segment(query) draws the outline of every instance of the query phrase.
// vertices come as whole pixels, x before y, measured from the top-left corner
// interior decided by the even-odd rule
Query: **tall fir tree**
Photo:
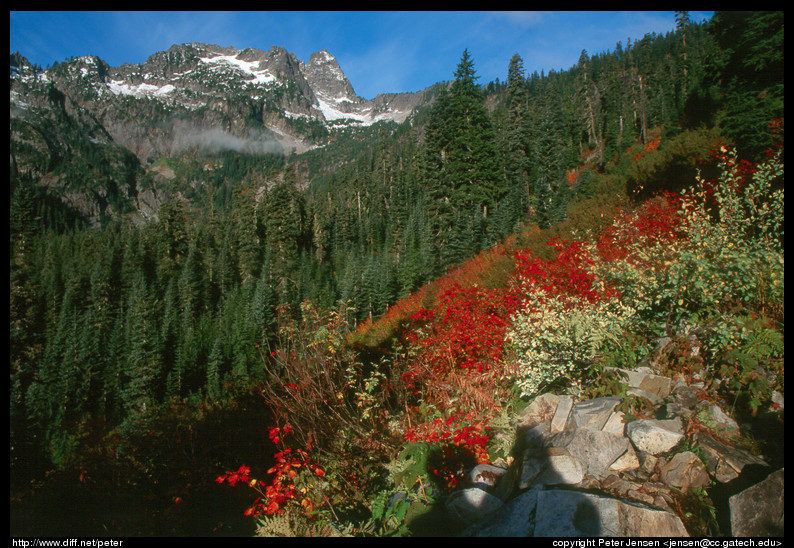
[[[485,218],[504,194],[505,184],[498,167],[494,132],[487,112],[483,104],[483,94],[477,82],[478,77],[468,50],[464,50],[448,92],[442,88],[437,97],[427,124],[423,174],[428,202],[429,218],[435,244],[441,249],[450,241],[453,228],[461,212],[470,212],[475,205],[478,209]],[[451,256],[442,250],[442,255]]]
[[[127,342],[128,350],[127,357],[123,365],[123,382],[122,395],[125,409],[129,416],[145,414],[152,409],[156,402],[156,381],[162,373],[163,364],[158,353],[157,303],[148,289],[143,276],[138,274],[133,282],[129,298],[126,318],[127,322]]]
[[[502,180],[498,175],[494,135],[488,114],[483,103],[483,95],[478,84],[473,62],[469,55],[468,50],[464,50],[450,89],[450,100],[448,122],[451,126],[451,138],[448,164],[453,186],[453,199],[457,205],[477,205],[482,207],[483,215],[487,217],[488,211],[502,196],[504,189]]]
[[[505,126],[502,133],[503,151],[503,169],[505,176],[507,194],[503,203],[503,225],[501,232],[505,235],[517,229],[517,223],[524,217],[528,210],[532,191],[531,187],[532,165],[531,135],[530,128],[531,121],[529,99],[522,58],[518,54],[514,54],[510,61],[508,71]]]

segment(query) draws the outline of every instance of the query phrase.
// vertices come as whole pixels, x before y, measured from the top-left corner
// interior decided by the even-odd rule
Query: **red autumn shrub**
[[[659,196],[645,202],[635,210],[621,212],[616,218],[613,224],[604,228],[596,239],[597,260],[607,264],[615,260],[626,260],[635,265],[649,267],[658,266],[658,258],[641,258],[635,255],[629,256],[630,250],[639,248],[651,249],[661,244],[674,241],[686,237],[686,230],[680,212],[681,198],[666,192]]]
[[[438,418],[410,428],[405,432],[404,439],[410,443],[429,442],[435,444],[437,450],[428,463],[428,472],[435,477],[445,490],[453,490],[466,485],[464,469],[479,463],[486,463],[490,462],[487,446],[491,438],[491,429],[488,425],[489,420],[472,411],[465,413],[459,411],[446,419]]]
[[[593,303],[602,297],[593,289],[593,276],[588,271],[586,267],[592,263],[581,241],[563,242],[555,238],[546,244],[555,247],[557,251],[556,257],[551,260],[533,256],[529,250],[519,251],[516,255],[516,279],[520,282],[522,292],[542,292],[556,296],[583,297]]]
[[[432,311],[422,309],[413,315],[410,319],[426,324],[426,336],[417,342],[422,350],[420,359],[428,363],[437,375],[444,378],[452,369],[473,369],[481,373],[501,360],[505,329],[510,315],[519,303],[510,290],[487,289],[478,287],[463,288],[456,285],[441,295],[439,307]]]
[[[293,500],[298,501],[305,513],[313,510],[315,502],[309,494],[310,489],[306,477],[313,476],[322,477],[325,473],[323,468],[311,462],[307,451],[301,448],[294,449],[286,446],[283,442],[283,436],[291,432],[291,427],[287,425],[283,428],[276,427],[270,430],[269,437],[274,444],[281,446],[281,450],[274,454],[275,464],[266,472],[273,475],[271,482],[266,484],[250,477],[250,468],[244,465],[234,472],[227,472],[216,478],[217,483],[226,482],[233,487],[238,482],[247,484],[260,495],[244,513],[247,516],[271,515],[283,513],[286,506]]]

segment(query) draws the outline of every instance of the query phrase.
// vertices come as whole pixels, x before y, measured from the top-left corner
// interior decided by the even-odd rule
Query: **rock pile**
[[[729,443],[739,434],[740,426],[711,401],[700,401],[696,391],[702,387],[654,374],[648,367],[632,371],[621,371],[628,380],[627,396],[640,397],[650,402],[653,419],[629,417],[619,409],[623,397],[600,397],[584,401],[553,394],[540,395],[515,418],[516,442],[512,458],[492,465],[479,465],[469,472],[473,487],[453,493],[445,503],[448,516],[466,526],[464,536],[690,536],[680,516],[676,514],[677,497],[710,485],[713,480],[724,485],[737,479],[748,466],[763,470],[769,477],[730,498],[730,529],[722,534],[779,536],[783,534],[783,468],[769,475],[771,469],[762,458]],[[693,433],[684,431],[693,415],[709,427]]]

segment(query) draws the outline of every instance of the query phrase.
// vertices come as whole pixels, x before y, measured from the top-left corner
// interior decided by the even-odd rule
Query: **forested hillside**
[[[560,72],[526,75],[520,55],[505,61],[506,80],[479,84],[475,61],[466,50],[450,77],[427,93],[432,102],[402,122],[339,130],[327,146],[292,155],[185,152],[158,159],[153,165],[169,175],[170,191],[150,221],[134,223],[125,215],[103,217],[99,226],[86,227],[80,212],[53,198],[53,191],[72,179],[127,212],[129,194],[118,182],[141,189],[158,186],[125,149],[94,157],[91,137],[73,135],[79,163],[53,158],[46,174],[11,168],[10,241],[10,371],[12,515],[33,515],[17,522],[18,534],[34,534],[44,520],[51,534],[232,534],[231,522],[195,500],[235,491],[217,483],[247,482],[260,493],[236,493],[236,512],[260,516],[260,532],[275,534],[280,526],[311,533],[402,534],[409,507],[386,503],[431,469],[444,476],[435,489],[453,489],[463,465],[507,456],[493,434],[505,412],[547,389],[597,390],[598,371],[606,365],[634,365],[658,336],[676,336],[687,321],[709,332],[709,372],[738,382],[725,389],[752,413],[769,405],[772,390],[782,391],[783,275],[783,13],[717,13],[710,22],[692,22],[680,11],[675,33],[646,36],[592,56],[583,50],[577,65]],[[69,505],[67,492],[145,499],[140,516],[124,516],[118,503],[82,520],[55,506]],[[592,336],[586,339],[547,337],[573,316]],[[780,377],[762,386],[753,373],[760,358]],[[761,350],[747,330],[767,337]],[[66,115],[52,124],[74,125]]]

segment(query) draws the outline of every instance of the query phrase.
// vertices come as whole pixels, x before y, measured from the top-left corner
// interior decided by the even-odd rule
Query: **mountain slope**
[[[380,121],[403,122],[425,99],[425,92],[385,94],[368,101],[358,96],[334,57],[327,50],[314,53],[306,63],[276,45],[267,51],[248,48],[241,50],[209,44],[181,44],[151,55],[144,63],[111,67],[96,56],[75,57],[41,71],[16,52],[10,58],[10,122],[12,179],[25,177],[52,191],[92,225],[104,217],[138,209],[139,218],[147,218],[163,199],[142,194],[163,178],[146,168],[161,158],[187,154],[213,155],[229,151],[257,155],[300,153],[332,142],[339,128],[365,128]],[[148,194],[174,194],[174,189],[160,185]],[[99,176],[85,177],[98,169],[104,172]]]

